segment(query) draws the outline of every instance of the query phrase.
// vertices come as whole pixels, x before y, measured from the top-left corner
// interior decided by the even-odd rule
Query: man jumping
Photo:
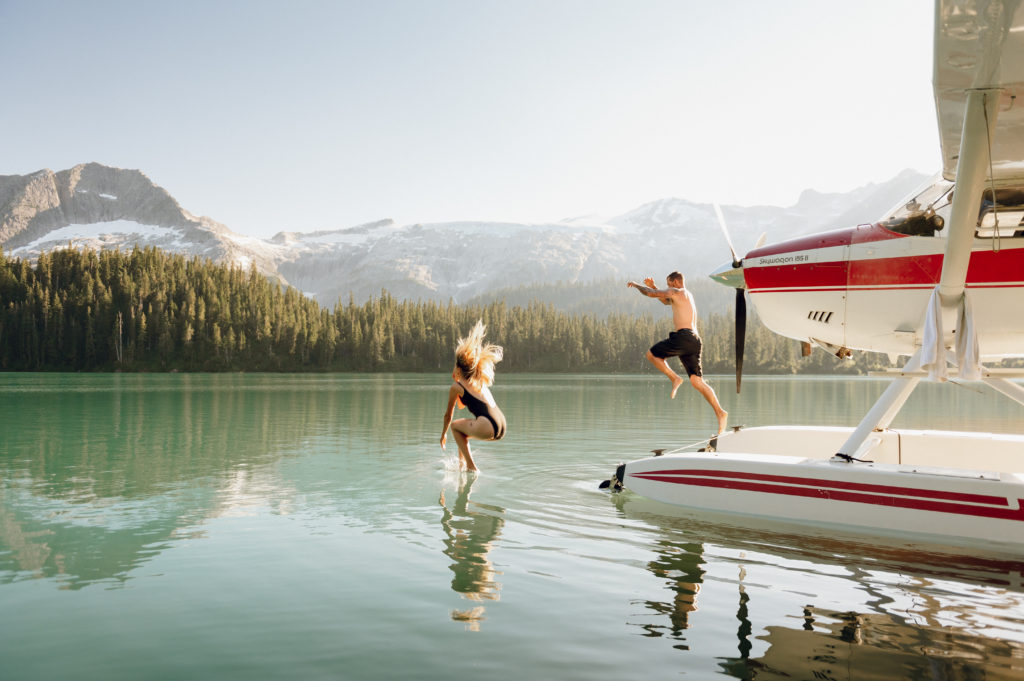
[[[667,289],[657,289],[652,278],[646,278],[643,285],[630,281],[626,286],[635,288],[642,294],[648,297],[660,299],[662,303],[672,307],[675,330],[667,339],[658,342],[647,351],[646,358],[673,383],[670,397],[674,398],[678,389],[684,380],[670,368],[665,359],[678,356],[688,375],[691,385],[702,394],[714,410],[719,425],[718,434],[726,430],[728,413],[722,408],[712,387],[703,380],[701,362],[702,342],[695,329],[696,308],[693,296],[685,287],[683,275],[675,271],[667,276]]]

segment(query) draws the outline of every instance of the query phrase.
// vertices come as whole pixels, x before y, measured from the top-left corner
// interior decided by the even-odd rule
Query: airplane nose
[[[732,262],[727,262],[721,266],[709,276],[716,282],[729,287],[738,289],[745,288],[745,282],[742,267],[742,263],[739,267],[735,267]]]

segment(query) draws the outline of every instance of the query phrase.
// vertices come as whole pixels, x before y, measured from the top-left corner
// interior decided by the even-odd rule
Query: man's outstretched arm
[[[638,283],[634,281],[629,281],[626,286],[636,288],[642,294],[648,297],[660,299],[663,304],[670,305],[670,292],[666,290],[662,290],[658,289],[653,286],[653,281],[649,278],[645,280],[646,285]]]

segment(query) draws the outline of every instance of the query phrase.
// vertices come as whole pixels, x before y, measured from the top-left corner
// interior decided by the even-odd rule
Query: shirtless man
[[[671,272],[667,278],[667,289],[656,289],[653,279],[649,277],[644,280],[644,286],[631,280],[626,286],[635,288],[644,296],[660,299],[662,303],[672,307],[675,330],[668,338],[653,345],[646,354],[647,359],[672,382],[671,396],[673,399],[684,380],[667,365],[666,358],[674,356],[678,357],[685,368],[692,386],[701,393],[714,410],[719,426],[718,432],[722,433],[726,429],[728,413],[722,408],[714,391],[702,378],[701,356],[702,344],[695,328],[696,308],[692,294],[685,289],[683,276],[678,272]]]

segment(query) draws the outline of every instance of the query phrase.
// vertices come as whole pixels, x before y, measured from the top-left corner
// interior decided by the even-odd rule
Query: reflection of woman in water
[[[440,441],[442,448],[446,446],[447,434],[450,426],[458,447],[461,463],[469,470],[478,471],[470,451],[468,439],[499,440],[504,436],[506,425],[505,418],[488,389],[494,379],[494,365],[502,359],[503,351],[501,347],[483,341],[485,327],[479,320],[467,336],[458,340],[455,355],[456,362],[452,374],[454,382],[450,388],[442,435]],[[455,406],[470,410],[473,418],[463,418],[452,421]]]
[[[647,600],[647,605],[656,612],[668,615],[671,625],[671,637],[685,641],[684,631],[690,627],[689,614],[698,610],[697,600],[705,574],[703,553],[705,549],[701,543],[678,544],[670,541],[660,541],[658,558],[648,564],[648,569],[655,575],[666,580],[674,594],[672,602],[666,603]],[[653,635],[661,635],[655,632],[663,627],[650,625],[645,627]]]
[[[488,556],[493,544],[498,538],[504,522],[504,509],[469,501],[474,476],[463,476],[459,484],[458,495],[451,509],[446,506],[443,490],[439,501],[443,508],[442,525],[446,534],[444,553],[453,561],[449,566],[454,574],[451,584],[453,591],[472,601],[498,600],[500,585],[496,579],[498,574]],[[452,620],[465,622],[468,629],[479,630],[479,622],[484,619],[484,605],[478,605],[464,610],[453,609],[450,613]]]

